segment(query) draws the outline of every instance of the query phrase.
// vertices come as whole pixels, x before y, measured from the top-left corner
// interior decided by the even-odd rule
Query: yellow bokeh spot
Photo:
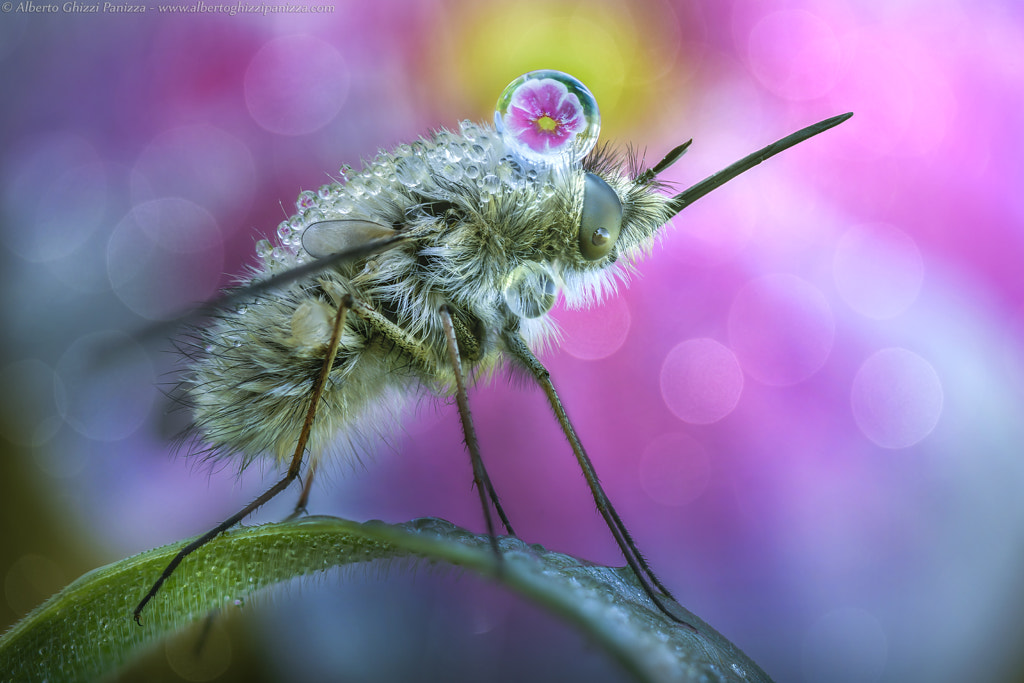
[[[443,55],[444,64],[434,68],[460,84],[473,103],[473,111],[464,114],[471,119],[490,120],[497,95],[516,77],[531,70],[554,69],[566,72],[584,83],[596,98],[602,115],[602,139],[609,140],[639,129],[649,133],[652,124],[666,121],[666,111],[674,117],[682,113],[674,102],[685,98],[685,91],[674,78],[687,69],[679,62],[682,54],[677,20],[672,11],[689,14],[667,3],[634,4],[626,0],[583,1],[579,0],[521,0],[515,4],[454,1],[446,25],[450,33],[452,50]]]

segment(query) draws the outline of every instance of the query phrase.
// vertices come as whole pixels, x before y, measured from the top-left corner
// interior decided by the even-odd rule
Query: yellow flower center
[[[558,122],[548,115],[545,115],[536,120],[536,124],[539,130],[547,132],[556,130],[558,126]]]

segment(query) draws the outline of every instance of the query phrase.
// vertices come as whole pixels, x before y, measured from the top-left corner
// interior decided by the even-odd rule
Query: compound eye
[[[586,260],[593,261],[604,257],[612,250],[619,235],[622,219],[622,207],[618,196],[608,183],[595,174],[587,173],[585,177],[584,201],[579,234],[579,246],[581,254]]]

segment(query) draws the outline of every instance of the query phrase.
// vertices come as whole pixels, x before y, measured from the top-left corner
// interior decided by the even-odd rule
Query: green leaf
[[[331,517],[307,517],[293,521],[233,529],[191,554],[146,608],[141,628],[131,618],[132,610],[183,543],[148,551],[87,573],[40,606],[0,638],[0,670],[8,681],[89,681],[122,665],[142,646],[170,634],[220,608],[240,603],[259,589],[297,577],[357,563],[408,558],[445,563],[473,570],[515,591],[569,622],[588,636],[637,681],[770,681],[766,674],[731,643],[681,606],[669,603],[699,634],[677,626],[649,602],[630,570],[593,565],[513,538],[500,538],[502,560],[498,563],[487,536],[476,535],[442,520],[422,519],[395,526],[372,521],[364,524]]]

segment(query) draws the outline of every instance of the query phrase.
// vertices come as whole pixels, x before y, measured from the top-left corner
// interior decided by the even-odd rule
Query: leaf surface
[[[696,634],[674,623],[651,604],[629,569],[598,566],[509,537],[500,539],[501,561],[493,554],[487,535],[476,535],[439,519],[421,519],[394,526],[377,522],[359,523],[332,517],[308,517],[292,521],[232,529],[188,556],[146,608],[141,628],[131,618],[132,610],[183,543],[161,547],[91,571],[42,604],[0,638],[0,671],[6,681],[88,682],[121,666],[140,648],[174,632],[214,611],[245,602],[255,591],[298,577],[307,576],[344,566],[406,558],[424,562],[444,563],[472,570],[520,594],[565,620],[590,638],[634,680],[650,683],[678,681],[770,681],[766,674],[731,643],[685,609],[670,601],[670,608],[699,630]]]

